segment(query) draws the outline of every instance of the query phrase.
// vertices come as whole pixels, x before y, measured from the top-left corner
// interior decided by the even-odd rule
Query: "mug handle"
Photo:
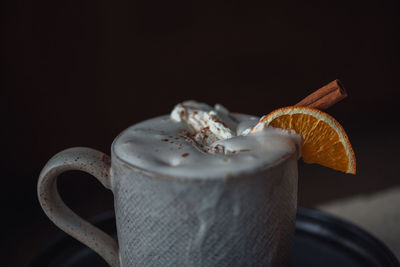
[[[78,170],[86,172],[92,175],[96,178],[107,188],[111,190],[110,172],[111,162],[109,156],[99,151],[89,148],[79,147],[75,147],[60,152],[52,157],[43,168],[40,174],[37,187],[39,201],[45,213],[55,225],[96,252],[112,267],[116,267],[120,266],[118,243],[110,236],[80,217],[75,213],[64,203],[59,194],[57,188],[57,177],[62,173],[69,170]]]

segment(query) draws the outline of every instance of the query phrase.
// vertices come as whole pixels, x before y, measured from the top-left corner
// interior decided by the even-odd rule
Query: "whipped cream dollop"
[[[276,164],[280,161],[294,154],[300,155],[300,136],[293,132],[266,126],[260,128],[254,132],[249,132],[259,121],[259,117],[236,113],[231,113],[224,107],[218,104],[213,107],[206,104],[193,101],[186,101],[175,106],[170,115],[161,116],[137,124],[130,127],[119,135],[114,142],[112,151],[117,157],[138,168],[169,176],[190,178],[195,177],[210,178],[234,176],[246,172],[250,172]]]
[[[295,133],[284,130],[273,130],[273,128],[268,128],[265,124],[253,123],[260,120],[255,117],[249,117],[246,125],[239,128],[239,124],[243,122],[232,117],[229,112],[224,106],[217,104],[213,108],[207,104],[189,100],[175,106],[170,116],[172,120],[185,124],[189,127],[192,138],[196,146],[206,152],[215,153],[230,153],[240,151],[248,150],[251,145],[255,143],[253,139],[257,138],[257,132],[269,131],[278,131],[282,134],[287,135],[293,135],[292,138],[297,138]],[[242,138],[235,138],[234,140],[224,141],[239,136],[246,136],[250,134],[252,137]],[[247,148],[237,150],[237,142]],[[253,126],[258,126],[252,132]]]
[[[235,128],[237,123],[229,116],[229,112],[226,108],[219,104],[215,105],[214,109],[210,106],[206,104],[193,101],[186,101],[175,106],[171,114],[171,119],[187,124],[190,128],[194,135],[194,140],[199,144],[203,146],[208,146],[218,140],[231,138],[236,135]]]

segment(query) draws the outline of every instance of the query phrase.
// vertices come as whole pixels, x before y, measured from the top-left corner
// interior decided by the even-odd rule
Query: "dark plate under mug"
[[[364,267],[372,266],[393,267],[400,267],[400,263],[389,249],[381,242],[365,231],[354,225],[317,210],[302,207],[298,207],[297,214],[295,235],[291,263],[290,267],[309,267],[318,266],[329,267],[333,266]],[[28,264],[28,267],[79,267],[96,266],[101,267],[107,265],[103,259],[91,250],[79,242],[65,234],[61,234]],[[116,232],[114,216],[113,212],[108,212],[95,217],[91,222],[104,231],[116,238]]]

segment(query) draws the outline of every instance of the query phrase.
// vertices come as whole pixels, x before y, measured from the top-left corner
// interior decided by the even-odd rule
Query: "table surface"
[[[359,226],[379,239],[389,247],[398,259],[400,259],[400,229],[399,225],[400,221],[400,194],[400,187],[389,189],[374,194],[366,195],[360,195],[320,205],[317,207],[321,210],[353,223]]]

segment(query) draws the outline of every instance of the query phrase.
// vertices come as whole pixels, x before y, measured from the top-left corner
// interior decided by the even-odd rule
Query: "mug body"
[[[233,173],[231,177],[219,177],[211,179],[172,177],[143,170],[129,164],[115,154],[112,148],[111,163],[111,186],[114,196],[117,229],[121,266],[157,267],[162,266],[222,267],[263,266],[287,266],[289,262],[296,215],[298,174],[297,167],[297,157],[294,153],[271,166],[240,174]]]

